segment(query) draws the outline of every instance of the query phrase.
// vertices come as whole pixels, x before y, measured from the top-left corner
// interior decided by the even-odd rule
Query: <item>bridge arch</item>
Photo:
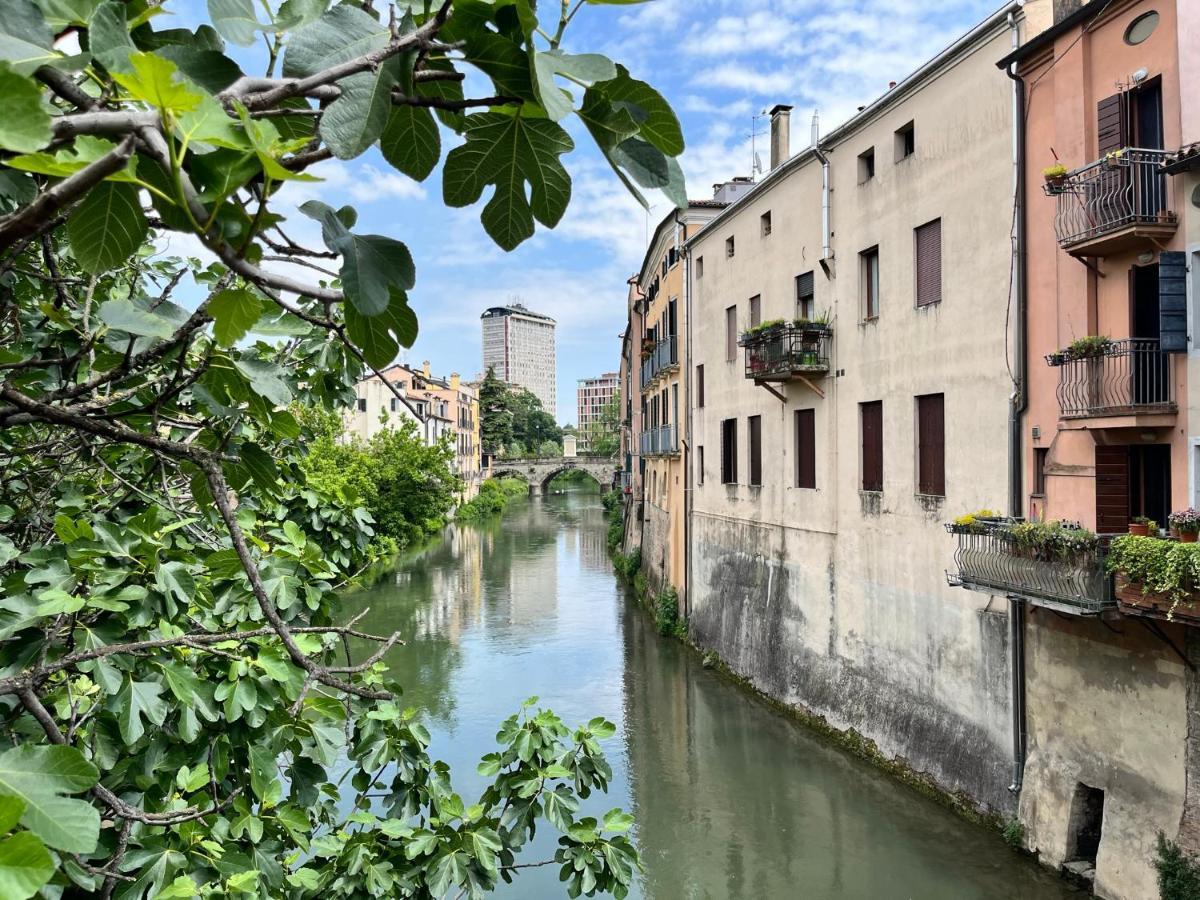
[[[597,481],[603,493],[611,487],[616,466],[615,460],[589,457],[556,457],[552,458],[517,458],[491,461],[490,477],[519,477],[527,482],[531,493],[546,491],[550,481],[563,472],[574,470],[583,471]]]

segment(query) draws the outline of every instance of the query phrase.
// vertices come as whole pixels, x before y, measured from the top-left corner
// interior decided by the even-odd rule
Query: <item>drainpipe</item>
[[[693,498],[692,456],[691,452],[692,424],[692,318],[690,306],[691,284],[690,252],[686,248],[686,225],[680,220],[678,208],[675,213],[675,221],[681,229],[682,239],[676,242],[680,246],[683,268],[683,308],[686,338],[683,358],[685,394],[685,432],[683,440],[684,491],[683,541],[684,567],[683,616],[690,618],[690,599],[693,586],[691,566],[691,517]]]
[[[1015,310],[1014,361],[1014,389],[1010,398],[1009,449],[1009,513],[1016,518],[1024,513],[1023,472],[1023,418],[1028,402],[1026,346],[1027,342],[1026,190],[1025,123],[1025,84],[1016,73],[1014,64],[1005,71],[1013,82],[1014,243],[1013,252],[1013,286]],[[1023,600],[1011,597],[1009,612],[1012,694],[1013,780],[1008,790],[1019,795],[1023,784],[1026,750],[1026,698],[1024,637],[1025,609]],[[1010,11],[1008,18],[1014,50],[1019,46],[1019,30],[1015,15]]]
[[[822,164],[822,252],[819,262],[826,276],[831,277],[829,261],[832,257],[830,222],[830,166],[828,158],[815,139],[812,145],[814,154]]]

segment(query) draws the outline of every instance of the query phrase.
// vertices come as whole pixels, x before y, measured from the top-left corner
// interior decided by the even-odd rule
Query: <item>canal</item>
[[[433,739],[431,754],[449,763],[464,799],[484,786],[474,770],[479,757],[494,750],[497,725],[532,694],[572,726],[602,714],[619,726],[605,748],[615,776],[609,793],[586,800],[583,813],[597,814],[619,805],[637,817],[636,838],[647,870],[631,896],[665,900],[768,898],[1060,898],[1068,895],[1060,880],[1009,850],[994,832],[972,825],[816,736],[703,666],[694,652],[657,636],[645,611],[631,601],[613,575],[605,550],[606,523],[597,493],[576,492],[516,502],[498,522],[448,527],[442,538],[401,560],[389,576],[349,599],[354,611],[369,606],[363,625],[379,634],[399,629],[408,642],[389,657],[393,672],[406,688],[406,702],[424,710]],[[533,900],[565,897],[555,866],[524,871],[500,896]],[[553,856],[553,828],[542,828],[528,859]]]

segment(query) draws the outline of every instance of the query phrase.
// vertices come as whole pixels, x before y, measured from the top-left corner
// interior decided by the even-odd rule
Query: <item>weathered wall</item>
[[[1185,664],[1165,642],[1131,619],[1115,624],[1061,617],[1048,610],[1031,609],[1026,644],[1028,757],[1020,810],[1029,848],[1037,852],[1043,864],[1058,865],[1073,855],[1070,815],[1074,793],[1079,783],[1105,791],[1102,836],[1096,863],[1096,895],[1124,900],[1151,900],[1158,896],[1153,865],[1157,832],[1175,836],[1183,807],[1184,776],[1187,730]],[[1186,638],[1182,627],[1163,624],[1164,631],[1181,650]]]
[[[671,525],[671,517],[668,510],[648,500],[644,504],[644,513],[641,535],[641,551],[642,569],[650,589],[655,592],[663,590],[669,582],[669,548]]]

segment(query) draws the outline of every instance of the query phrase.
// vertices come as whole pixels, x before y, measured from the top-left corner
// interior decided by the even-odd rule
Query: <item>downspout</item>
[[[832,258],[830,220],[830,166],[828,158],[819,145],[818,141],[814,139],[812,146],[813,152],[822,165],[822,251],[819,263],[827,278],[832,276],[828,261]]]
[[[1023,417],[1028,405],[1026,345],[1027,341],[1026,186],[1025,125],[1025,85],[1012,64],[1005,72],[1013,81],[1014,240],[1013,253],[1013,288],[1015,309],[1014,360],[1014,389],[1010,399],[1009,450],[1009,514],[1020,518],[1024,512],[1023,469]],[[1009,614],[1012,692],[1013,779],[1008,789],[1018,796],[1022,788],[1026,755],[1026,699],[1024,635],[1025,613],[1024,600],[1011,597]],[[1015,15],[1011,11],[1008,16],[1013,48],[1019,47],[1019,30]]]
[[[675,215],[676,222],[682,230],[683,241],[677,240],[683,267],[683,309],[686,337],[683,358],[685,394],[685,433],[682,441],[684,473],[683,562],[684,573],[683,614],[685,619],[690,617],[690,602],[692,586],[691,557],[691,517],[693,497],[693,485],[691,444],[692,430],[692,344],[691,340],[692,320],[690,305],[691,291],[691,278],[690,255],[686,246],[686,225],[680,221],[678,208]]]

